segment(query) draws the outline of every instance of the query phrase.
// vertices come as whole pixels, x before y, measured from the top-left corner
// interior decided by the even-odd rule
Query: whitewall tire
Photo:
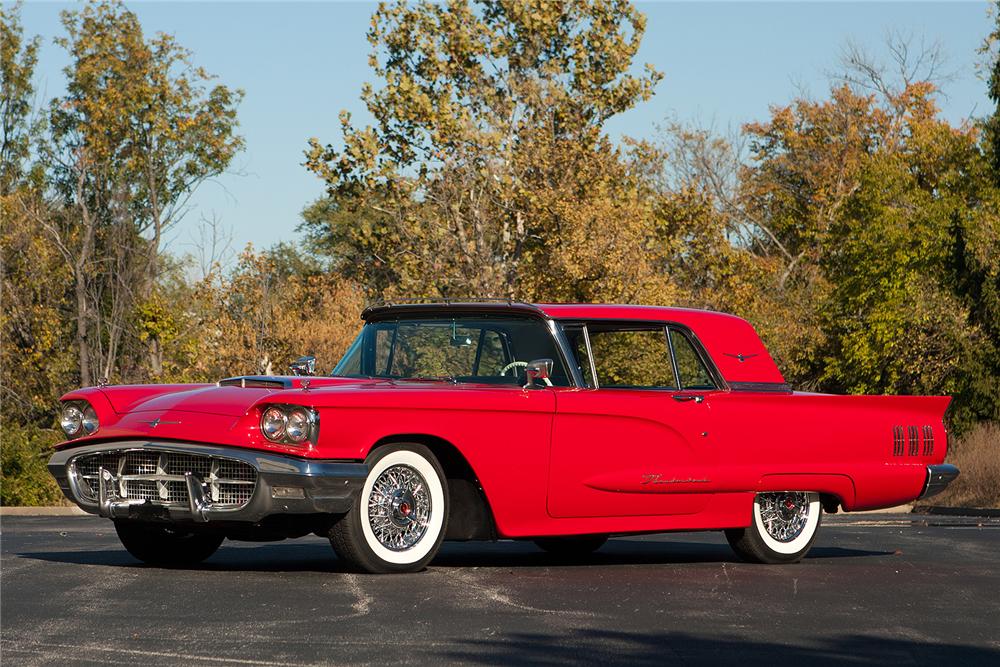
[[[822,507],[819,494],[814,492],[784,491],[758,493],[754,499],[751,525],[747,528],[727,530],[726,535],[730,544],[739,556],[747,561],[761,563],[790,563],[800,561],[811,548],[821,522]]]
[[[374,573],[411,572],[423,569],[436,554],[443,539],[448,518],[449,502],[446,479],[439,463],[428,448],[415,444],[394,444],[376,449],[366,461],[369,472],[355,505],[330,531],[331,544],[339,556],[353,569]]]

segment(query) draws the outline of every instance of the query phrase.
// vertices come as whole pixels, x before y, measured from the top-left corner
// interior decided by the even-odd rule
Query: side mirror
[[[302,356],[290,364],[289,369],[293,375],[300,376],[315,376],[316,358],[313,356]]]
[[[540,386],[536,381],[541,381],[543,386],[551,386],[550,378],[553,368],[554,363],[552,359],[538,359],[528,362],[525,370],[527,381],[524,388],[536,388]]]

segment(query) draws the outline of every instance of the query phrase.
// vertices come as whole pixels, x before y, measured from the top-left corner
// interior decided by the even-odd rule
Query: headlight
[[[288,439],[297,443],[304,441],[308,437],[310,428],[310,416],[305,409],[299,408],[291,410],[288,414],[285,432]]]
[[[261,414],[260,423],[260,431],[268,441],[283,444],[292,444],[299,445],[307,441],[316,444],[318,435],[318,414],[313,410],[302,406],[286,405],[272,405],[265,408]]]
[[[99,427],[99,421],[95,410],[88,404],[83,411],[82,426],[87,435],[91,435],[97,431]]]
[[[89,436],[96,432],[99,428],[99,419],[93,407],[85,401],[75,401],[64,404],[60,419],[60,426],[68,437]]]
[[[286,425],[286,416],[283,411],[275,407],[271,407],[264,412],[261,419],[261,431],[267,439],[277,442],[281,442],[284,438]]]
[[[67,404],[63,409],[61,416],[60,424],[67,436],[72,437],[80,434],[83,429],[84,414],[75,404]]]

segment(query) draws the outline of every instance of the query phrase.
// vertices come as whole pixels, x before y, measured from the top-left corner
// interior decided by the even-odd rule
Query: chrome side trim
[[[768,382],[730,382],[729,384],[731,391],[738,392],[786,393],[792,393],[792,387],[786,383]]]
[[[958,476],[960,471],[956,466],[949,464],[927,465],[927,477],[922,494],[917,499],[924,499],[935,495],[941,492]]]

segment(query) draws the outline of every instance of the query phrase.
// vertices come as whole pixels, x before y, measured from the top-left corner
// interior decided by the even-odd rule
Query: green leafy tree
[[[37,61],[37,52],[39,41],[37,37],[25,42],[19,16],[20,3],[10,8],[0,6],[0,133],[0,196],[8,196],[21,182],[28,159],[31,140],[31,122],[33,86],[31,80]]]
[[[567,226],[594,224],[577,209],[595,202],[585,191],[590,186],[608,196],[608,188],[579,176],[596,176],[593,167],[572,175],[576,168],[616,162],[615,175],[629,171],[601,131],[606,119],[649,97],[660,75],[649,66],[643,76],[629,73],[646,21],[629,3],[618,0],[581,0],[565,3],[455,0],[447,3],[381,4],[372,18],[370,63],[385,85],[363,88],[362,98],[375,120],[375,126],[356,128],[347,113],[341,113],[342,146],[324,145],[314,138],[307,152],[307,167],[328,183],[329,199],[308,210],[305,225],[319,244],[344,257],[340,264],[356,272],[374,292],[440,295],[480,294],[532,296],[532,278],[551,269],[553,240],[579,242],[586,232]],[[635,210],[606,206],[603,213],[617,216],[603,221],[602,228],[626,224]],[[589,269],[581,279],[594,280]]]
[[[154,319],[144,318],[140,335],[135,323],[136,309],[155,310],[155,288],[161,270],[162,234],[182,216],[189,198],[202,182],[224,171],[244,142],[236,133],[236,107],[243,93],[220,84],[210,85],[213,77],[192,62],[190,52],[178,45],[172,36],[160,33],[147,41],[137,17],[118,2],[99,2],[61,14],[67,35],[56,41],[69,53],[67,95],[52,102],[50,116],[52,135],[48,153],[53,187],[74,214],[44,226],[72,269],[76,304],[77,340],[81,381],[87,385],[99,377],[141,377],[146,369],[155,376],[161,373],[163,350]]]

